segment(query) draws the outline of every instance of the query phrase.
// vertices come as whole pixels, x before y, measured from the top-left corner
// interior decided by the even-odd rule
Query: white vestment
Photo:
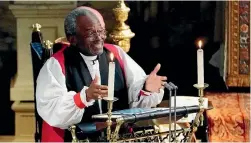
[[[94,100],[87,102],[86,97],[85,90],[89,88],[85,86],[80,92],[81,101],[85,106],[85,108],[79,108],[74,101],[74,97],[77,93],[74,91],[68,91],[66,85],[66,80],[65,76],[62,71],[61,67],[57,59],[53,57],[49,58],[40,71],[37,79],[36,96],[37,109],[38,113],[42,118],[46,122],[51,126],[63,129],[67,129],[71,125],[79,123],[81,120],[86,107],[93,106]],[[160,89],[160,93],[150,93],[142,92],[143,86],[147,77],[147,76],[141,67],[131,58],[119,47],[115,46],[117,48],[119,56],[120,56],[124,64],[124,68],[125,74],[126,84],[128,88],[128,103],[123,104],[129,104],[130,108],[140,107],[141,108],[147,108],[154,107],[162,101],[164,93],[164,89]],[[97,60],[93,65],[93,60],[97,57],[89,57],[81,55],[86,63],[93,80],[96,74],[100,77],[99,67],[99,63]]]

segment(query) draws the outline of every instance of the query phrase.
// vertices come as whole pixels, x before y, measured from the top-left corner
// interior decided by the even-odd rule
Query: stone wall
[[[15,50],[16,28],[16,20],[12,13],[11,12],[8,7],[10,2],[8,1],[0,1],[0,46],[0,51],[5,51],[11,48],[14,48]],[[115,1],[102,2],[98,1],[92,1],[88,2],[84,1],[79,1],[78,4],[78,6],[84,5],[88,5],[100,11],[102,15],[104,18],[108,32],[110,32],[114,26],[114,17],[112,9],[113,8],[115,7],[117,2]],[[8,46],[11,44],[14,44],[10,47]],[[8,43],[9,41],[9,45]]]
[[[0,1],[0,46],[0,51],[4,51],[9,50],[13,48],[14,49],[16,48],[15,44],[16,34],[16,20],[12,13],[9,9],[8,7],[10,2],[8,1]],[[114,26],[114,17],[112,9],[113,8],[115,7],[117,2],[115,1],[102,2],[94,1],[87,2],[85,1],[79,1],[78,4],[78,6],[84,5],[88,5],[100,11],[102,15],[104,18],[108,32],[110,32]]]

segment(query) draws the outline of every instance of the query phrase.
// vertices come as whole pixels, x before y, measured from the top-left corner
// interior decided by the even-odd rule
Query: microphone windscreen
[[[178,87],[171,82],[169,82],[169,85],[173,87],[174,89],[178,89]]]
[[[169,90],[173,90],[173,87],[171,86],[166,82],[164,83],[164,87],[168,89]]]

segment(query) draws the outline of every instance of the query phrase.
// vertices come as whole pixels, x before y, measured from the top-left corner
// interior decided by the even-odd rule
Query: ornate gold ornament
[[[112,40],[114,44],[118,45],[126,52],[128,52],[130,49],[130,40],[136,35],[131,31],[130,27],[124,22],[128,19],[128,14],[130,10],[130,8],[129,8],[125,5],[124,0],[119,0],[118,4],[117,5],[113,10],[115,17],[116,22],[115,26],[113,30],[109,35],[109,36]]]
[[[40,24],[36,23],[32,25],[33,29],[33,31],[40,31],[40,27],[41,29],[42,27]]]

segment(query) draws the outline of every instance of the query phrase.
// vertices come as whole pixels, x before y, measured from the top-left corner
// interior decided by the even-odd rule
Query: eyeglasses
[[[84,35],[85,38],[90,38],[97,37],[98,36],[102,38],[106,38],[107,32],[105,29],[101,29],[99,30],[88,30]]]

